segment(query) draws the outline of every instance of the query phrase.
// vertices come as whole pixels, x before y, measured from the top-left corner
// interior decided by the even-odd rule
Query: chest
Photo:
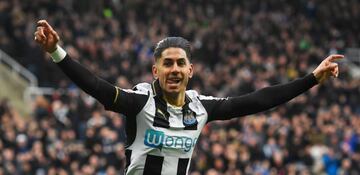
[[[146,124],[152,128],[165,128],[171,130],[197,130],[202,128],[206,124],[207,118],[207,114],[201,103],[191,102],[185,110],[183,107],[176,107],[169,105],[165,106],[167,107],[160,108],[156,105],[154,100],[151,100],[144,111],[143,110]]]
[[[184,108],[173,107],[168,105],[165,109],[161,109],[157,108],[154,100],[150,100],[145,107],[137,117],[137,132],[138,136],[137,145],[143,145],[145,150],[154,155],[172,155],[177,156],[181,155],[187,157],[191,156],[191,153],[200,134],[202,129],[206,123],[207,119],[207,114],[204,108],[199,104],[194,103],[189,105],[189,111],[184,111]]]

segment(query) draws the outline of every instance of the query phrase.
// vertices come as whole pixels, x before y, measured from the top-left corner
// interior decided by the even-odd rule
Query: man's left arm
[[[341,55],[331,55],[321,62],[321,64],[310,74],[304,77],[285,84],[278,85],[267,87],[251,93],[242,96],[219,99],[200,98],[200,99],[207,111],[209,117],[208,122],[214,120],[224,120],[256,113],[261,112],[267,110],[284,103],[303,93],[318,83],[322,83],[331,76],[336,77],[338,76],[338,65],[333,61],[344,57]]]

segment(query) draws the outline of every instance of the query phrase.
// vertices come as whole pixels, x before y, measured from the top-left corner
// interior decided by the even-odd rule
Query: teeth
[[[171,83],[179,83],[181,81],[177,79],[169,79],[168,82]]]

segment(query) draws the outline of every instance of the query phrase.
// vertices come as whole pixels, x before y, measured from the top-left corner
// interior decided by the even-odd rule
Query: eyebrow
[[[173,61],[175,59],[169,58],[164,58],[164,61]],[[186,60],[186,58],[179,58],[174,61],[185,60]]]

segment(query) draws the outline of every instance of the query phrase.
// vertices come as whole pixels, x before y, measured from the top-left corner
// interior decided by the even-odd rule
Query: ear
[[[152,66],[152,73],[154,78],[157,79],[158,77],[158,70],[155,64]]]
[[[189,78],[192,78],[194,70],[194,68],[193,64],[190,64],[189,71]]]

